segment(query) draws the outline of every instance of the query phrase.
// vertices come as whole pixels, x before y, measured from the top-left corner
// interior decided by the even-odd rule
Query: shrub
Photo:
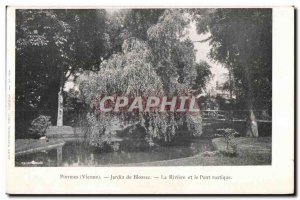
[[[237,145],[235,141],[235,136],[239,135],[240,134],[233,129],[227,128],[223,131],[225,132],[224,137],[226,142],[227,148],[227,154],[231,156],[236,156],[237,154]]]
[[[30,129],[29,130],[30,134],[35,135],[33,136],[38,136],[40,137],[45,136],[46,131],[49,126],[51,126],[50,116],[43,115],[39,115],[38,117],[32,120]]]

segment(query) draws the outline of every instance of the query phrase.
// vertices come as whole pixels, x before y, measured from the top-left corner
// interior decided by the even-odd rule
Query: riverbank
[[[243,165],[270,165],[272,156],[271,151],[272,142],[271,137],[248,138],[243,137],[234,139],[237,146],[237,157],[232,157],[226,156],[219,154],[209,156],[205,154],[201,153],[191,157],[169,160],[151,162],[137,163],[132,163],[124,165],[126,166],[220,166]],[[216,149],[214,150],[222,149],[226,144],[223,138],[218,138],[213,140],[214,145]]]

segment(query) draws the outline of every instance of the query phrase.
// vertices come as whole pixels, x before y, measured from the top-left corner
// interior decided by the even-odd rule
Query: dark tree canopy
[[[208,83],[212,76],[211,70],[210,72],[211,66],[205,61],[199,61],[201,62],[194,64],[196,65],[196,69],[197,75],[194,83],[192,87],[193,89],[197,91],[197,93],[202,93],[206,88],[207,83]]]
[[[253,107],[259,109],[267,109],[271,110],[271,103],[272,91],[271,87],[272,79],[272,9],[205,9],[203,10],[196,10],[193,14],[197,24],[197,31],[201,34],[210,33],[209,41],[212,48],[209,55],[212,59],[225,65],[228,69],[232,71],[234,78],[234,89],[238,99],[242,106],[247,100],[252,99]]]
[[[16,107],[19,112],[16,113],[16,121],[20,122],[20,126],[16,126],[22,130],[16,132],[25,132],[23,126],[27,125],[29,120],[39,113],[50,115],[53,123],[55,121],[57,109],[57,97],[60,86],[71,76],[76,76],[77,73],[85,69],[97,70],[101,61],[104,57],[108,56],[105,50],[106,47],[105,28],[106,11],[102,10],[17,10],[16,15],[16,93]]]

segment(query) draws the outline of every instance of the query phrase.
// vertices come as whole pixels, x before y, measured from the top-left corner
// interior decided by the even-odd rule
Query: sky
[[[215,87],[217,81],[221,84],[225,82],[226,80],[226,76],[228,75],[228,71],[225,67],[220,64],[213,61],[208,58],[208,54],[211,48],[208,41],[200,43],[201,42],[194,42],[195,49],[197,50],[196,55],[196,60],[198,61],[203,60],[207,62],[211,67],[211,70],[213,77],[209,83],[208,82],[207,89],[208,89],[212,87]],[[190,26],[188,36],[192,41],[200,41],[205,39],[209,37],[210,36],[209,34],[201,35],[197,34],[196,29],[196,24],[191,22]]]

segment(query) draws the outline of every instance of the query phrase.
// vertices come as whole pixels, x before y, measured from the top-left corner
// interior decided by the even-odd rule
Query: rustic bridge
[[[203,110],[201,111],[202,115],[202,118],[204,122],[215,122],[222,121],[245,122],[249,111],[245,110],[235,110],[231,111],[217,110]],[[272,116],[269,116],[265,110],[255,110],[254,112],[257,119],[257,122],[263,122],[270,123],[272,122],[271,117]]]
[[[247,124],[246,120],[248,116],[249,111],[245,110],[235,110],[231,111],[217,110],[202,110],[202,119],[204,132],[206,137],[215,135],[220,129],[229,128],[233,129],[242,135],[246,134],[247,128]],[[256,110],[254,112],[258,126],[259,136],[264,137],[270,137],[272,134],[272,120],[265,110]]]

